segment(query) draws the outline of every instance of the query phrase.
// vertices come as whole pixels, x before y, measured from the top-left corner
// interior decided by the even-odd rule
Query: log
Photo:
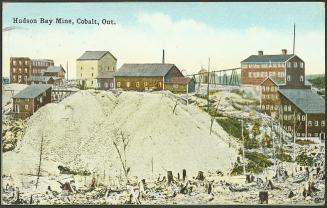
[[[262,204],[268,204],[268,191],[260,191],[259,194],[259,203]]]
[[[183,169],[182,178],[183,176],[183,181],[185,181],[186,177],[186,169]]]
[[[168,185],[172,185],[170,184],[174,181],[172,171],[167,171]]]
[[[204,176],[203,171],[199,171],[197,176],[196,179],[199,180],[204,180],[205,177]]]

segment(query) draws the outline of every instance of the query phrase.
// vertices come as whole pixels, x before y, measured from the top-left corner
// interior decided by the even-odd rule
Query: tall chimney
[[[165,50],[163,50],[162,59],[162,64],[165,64]]]
[[[282,49],[282,55],[287,55],[287,49]]]
[[[263,51],[259,50],[261,51],[258,51],[258,55],[261,56],[263,55]]]

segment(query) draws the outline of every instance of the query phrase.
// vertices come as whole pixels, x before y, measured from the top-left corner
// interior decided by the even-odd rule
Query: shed
[[[165,89],[170,91],[174,93],[190,93],[195,92],[195,80],[191,78],[187,77],[173,77],[172,79],[168,80],[165,83]]]

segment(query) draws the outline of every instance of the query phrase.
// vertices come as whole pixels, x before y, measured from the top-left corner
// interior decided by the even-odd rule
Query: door
[[[15,104],[15,108],[14,111],[18,113],[20,113],[20,108],[18,107],[21,107],[17,104]]]

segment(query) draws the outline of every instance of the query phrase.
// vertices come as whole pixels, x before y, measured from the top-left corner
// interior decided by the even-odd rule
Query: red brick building
[[[27,84],[29,76],[30,76],[31,68],[31,59],[27,57],[11,57],[10,60],[10,83],[16,83],[23,84]]]
[[[241,85],[259,85],[268,77],[274,77],[276,81],[285,84],[289,88],[303,88],[305,79],[305,65],[304,61],[294,54],[287,54],[287,50],[283,48],[282,54],[272,55],[264,55],[262,51],[258,51],[258,55],[252,55],[246,59],[241,62]]]

